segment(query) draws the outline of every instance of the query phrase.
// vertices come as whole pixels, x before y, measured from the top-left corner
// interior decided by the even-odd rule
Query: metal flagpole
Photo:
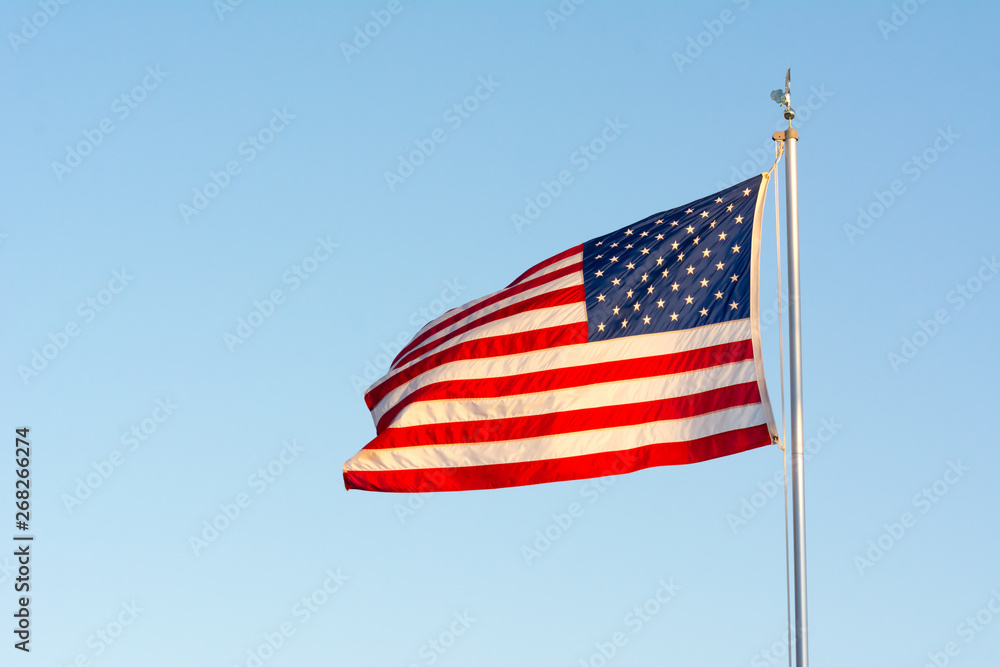
[[[784,91],[774,90],[770,96],[785,107],[784,118],[788,120],[788,129],[774,133],[774,139],[784,141],[786,176],[786,224],[788,280],[791,432],[791,457],[794,570],[793,574],[794,602],[795,667],[808,667],[807,636],[807,604],[806,591],[803,426],[801,355],[800,304],[797,181],[797,131],[791,126],[795,113],[790,104],[790,68],[786,74]]]

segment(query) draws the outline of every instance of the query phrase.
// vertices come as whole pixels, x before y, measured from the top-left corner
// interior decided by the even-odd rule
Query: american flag
[[[447,491],[505,487],[621,474],[653,466],[691,463],[745,451],[778,441],[763,376],[757,306],[761,217],[768,175],[762,174],[708,197],[654,215],[560,253],[532,267],[504,289],[447,312],[425,326],[397,356],[386,374],[365,395],[378,435],[343,467],[346,488],[393,492]]]

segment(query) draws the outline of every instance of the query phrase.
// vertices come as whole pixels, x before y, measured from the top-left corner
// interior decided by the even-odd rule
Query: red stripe
[[[569,324],[463,342],[453,346],[422,360],[386,379],[367,393],[365,399],[370,410],[381,401],[390,391],[429,370],[450,362],[469,359],[481,359],[505,356],[567,345],[585,343],[588,337],[588,324],[583,322]]]
[[[363,449],[387,449],[416,446],[497,442],[630,426],[652,422],[690,418],[730,408],[761,403],[757,382],[752,381],[679,397],[605,406],[526,416],[472,421],[428,424],[385,429]]]
[[[476,312],[488,307],[500,301],[553,281],[581,270],[583,263],[576,263],[513,287],[506,288],[477,303],[467,307],[463,306],[456,309],[449,315],[426,330],[421,332],[400,351],[394,359],[391,368],[395,368],[398,364],[400,358],[429,337]]]
[[[624,474],[650,467],[693,463],[738,453],[770,444],[771,439],[766,425],[760,425],[684,442],[652,444],[627,450],[539,461],[447,468],[381,471],[343,471],[346,489],[405,493],[470,490],[519,486]]]
[[[411,350],[402,357],[396,360],[393,367],[399,367],[454,338],[483,325],[525,312],[585,301],[584,285],[580,284],[537,295],[530,298],[493,311],[452,331],[446,335]]]
[[[534,372],[504,377],[477,379],[461,379],[434,383],[421,388],[403,398],[383,415],[375,427],[380,434],[406,406],[419,401],[484,398],[491,398],[562,389],[600,383],[660,376],[693,371],[753,359],[752,341],[745,340],[652,357],[621,360]]]
[[[528,276],[558,262],[573,256],[578,253],[582,252],[584,245],[580,244],[545,260],[528,269],[512,282],[508,287],[512,287]]]

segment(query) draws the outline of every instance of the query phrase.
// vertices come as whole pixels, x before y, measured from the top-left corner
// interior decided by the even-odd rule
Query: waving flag
[[[387,373],[365,395],[378,435],[343,467],[346,488],[393,492],[447,491],[505,487],[621,474],[653,466],[691,463],[741,452],[775,442],[777,434],[763,378],[757,306],[761,217],[768,175],[763,174],[710,196],[647,218],[579,245],[535,265],[504,289],[447,312],[425,326],[397,356]]]

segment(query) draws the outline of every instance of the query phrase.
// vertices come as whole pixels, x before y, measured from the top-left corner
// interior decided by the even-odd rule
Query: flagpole
[[[788,120],[788,129],[775,133],[774,139],[784,141],[786,185],[786,227],[788,275],[791,435],[790,449],[791,462],[793,525],[795,667],[808,667],[807,636],[807,620],[804,475],[801,328],[799,264],[797,177],[797,148],[798,132],[791,126],[795,113],[790,104],[790,69],[787,74],[783,97],[780,90],[772,92],[772,97],[785,107],[784,118]]]

